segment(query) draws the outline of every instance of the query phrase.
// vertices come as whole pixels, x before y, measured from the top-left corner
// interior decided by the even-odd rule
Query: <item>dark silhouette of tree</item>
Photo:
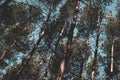
[[[61,80],[63,76],[65,70],[65,66],[66,66],[71,55],[72,54],[71,49],[72,42],[73,34],[74,29],[76,24],[77,16],[79,10],[80,0],[78,0],[76,3],[76,7],[74,12],[73,19],[70,30],[69,31],[68,35],[68,39],[67,43],[65,56],[63,60],[61,61],[60,68],[60,76],[58,76],[57,80]]]

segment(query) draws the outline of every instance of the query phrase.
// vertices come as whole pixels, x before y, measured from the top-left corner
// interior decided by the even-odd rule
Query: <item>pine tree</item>
[[[61,76],[58,76],[57,80],[61,80],[63,76],[65,70],[65,66],[66,66],[70,57],[72,53],[71,50],[72,40],[73,36],[73,32],[76,24],[77,16],[79,10],[80,0],[78,0],[76,3],[76,7],[74,12],[73,19],[70,30],[69,31],[68,35],[68,39],[67,43],[66,48],[65,58],[61,61],[60,68],[60,72],[61,70],[60,75]]]

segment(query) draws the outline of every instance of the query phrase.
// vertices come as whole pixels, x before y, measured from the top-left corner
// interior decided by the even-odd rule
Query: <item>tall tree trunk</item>
[[[59,37],[55,45],[55,48],[53,49],[53,53],[50,59],[49,66],[52,65],[52,63],[51,63],[55,55],[55,52],[58,46],[59,42],[62,37],[64,31],[67,24],[67,23],[66,21],[59,35]],[[46,70],[46,71],[43,77],[43,80],[45,80],[47,76],[49,69],[48,71],[49,67],[48,67]]]
[[[76,5],[75,12],[74,10],[73,22],[72,22],[70,30],[68,34],[68,39],[66,49],[66,53],[63,60],[61,61],[60,68],[60,74],[57,78],[57,80],[62,80],[63,75],[65,71],[66,64],[67,64],[70,57],[72,53],[71,50],[72,41],[73,37],[73,33],[76,23],[78,13],[80,4],[80,0],[77,0]]]
[[[114,50],[114,38],[112,41],[111,54],[111,71],[110,71],[112,74],[113,70],[113,62]]]
[[[97,59],[98,49],[99,39],[100,33],[97,33],[96,44],[95,49],[94,58],[92,66],[92,67],[91,80],[95,80],[95,75],[96,67]]]
[[[112,76],[113,72],[114,60],[113,56],[114,58],[114,37],[112,40],[111,53],[111,58],[110,71],[110,77],[112,80],[113,74]]]
[[[98,50],[99,38],[100,34],[100,30],[97,30],[96,31],[96,43],[94,55],[94,58],[92,66],[91,79],[91,80],[95,80],[95,74],[96,68],[97,58]],[[101,9],[100,11],[100,6],[98,6],[98,16],[97,25],[96,25],[98,29],[99,29],[100,17],[100,13]]]
[[[21,74],[25,67],[28,63],[28,62],[36,50],[41,40],[45,34],[47,29],[48,29],[48,25],[47,27],[49,19],[52,11],[53,9],[54,0],[53,1],[50,7],[50,10],[47,17],[46,22],[45,20],[43,28],[40,33],[39,38],[35,44],[34,45],[30,52],[28,54],[25,60],[24,59],[24,63],[23,61],[19,68],[15,76],[16,79],[18,79],[20,75]]]

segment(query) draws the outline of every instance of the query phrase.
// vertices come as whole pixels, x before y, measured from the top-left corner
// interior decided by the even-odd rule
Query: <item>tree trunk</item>
[[[91,79],[91,80],[95,80],[95,75],[96,67],[97,59],[98,49],[99,39],[100,35],[100,31],[101,30],[96,30],[96,43],[94,55],[94,58],[92,66]],[[101,10],[100,11],[100,6],[98,6],[98,16],[97,25],[96,25],[98,29],[99,29],[100,18],[100,14]]]
[[[13,48],[16,42],[16,40],[15,40],[5,49],[0,57],[0,62],[3,58],[4,60],[4,58],[6,55],[11,49],[12,48]]]
[[[71,25],[71,27],[68,34],[68,38],[66,50],[66,53],[63,60],[61,61],[60,68],[60,74],[57,78],[57,80],[62,80],[63,75],[65,71],[65,68],[72,53],[71,50],[72,41],[73,37],[73,33],[76,23],[78,13],[80,4],[80,0],[77,0],[76,7],[74,12],[73,21]]]
[[[93,63],[92,66],[92,67],[91,80],[95,80],[95,74],[96,68],[97,58],[98,50],[98,46],[99,42],[98,44],[99,40],[100,33],[97,33],[96,44],[95,50]]]
[[[114,39],[113,37],[112,41],[111,54],[111,62],[110,66],[111,64],[110,69],[111,67],[110,72],[111,77],[110,75],[111,80],[113,76],[113,74],[112,76],[113,72],[114,60],[113,56],[114,58]]]
[[[113,70],[113,62],[114,50],[114,38],[112,41],[111,54],[111,71],[110,71],[112,74]]]
[[[48,25],[47,23],[49,20],[51,13],[53,9],[53,6],[54,0],[53,0],[52,4],[51,4],[49,13],[48,14],[47,18],[43,27],[43,28],[40,33],[39,38],[31,50],[30,53],[29,52],[24,62],[23,61],[19,68],[15,76],[16,78],[17,80],[24,69],[25,67],[28,63],[28,62],[36,50],[41,40],[45,34],[47,32],[45,32],[48,28],[47,24]]]
[[[55,57],[55,52],[58,46],[59,42],[62,37],[64,31],[67,24],[67,23],[66,21],[59,35],[59,37],[55,45],[55,47],[53,51],[53,53],[50,60],[49,65],[53,64],[51,63],[53,59],[54,55]],[[43,77],[44,79],[42,80],[46,79],[49,67],[46,69],[46,71]]]

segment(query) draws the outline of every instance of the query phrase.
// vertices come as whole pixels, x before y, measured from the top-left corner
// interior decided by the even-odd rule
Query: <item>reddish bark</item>
[[[22,63],[18,69],[18,70],[15,76],[16,78],[17,79],[18,79],[22,72],[25,68],[31,58],[36,50],[38,46],[41,41],[41,40],[45,34],[47,29],[48,29],[48,25],[47,27],[48,24],[47,24],[49,20],[51,13],[53,9],[53,7],[52,7],[54,3],[54,0],[53,1],[51,5],[50,10],[48,14],[47,18],[43,27],[43,28],[40,33],[39,38],[31,50],[30,53],[29,52],[24,62],[22,62]]]
[[[5,49],[0,57],[0,62],[3,58],[4,60],[4,58],[6,55],[11,49],[12,48],[13,48],[16,42],[16,40],[15,40]]]

